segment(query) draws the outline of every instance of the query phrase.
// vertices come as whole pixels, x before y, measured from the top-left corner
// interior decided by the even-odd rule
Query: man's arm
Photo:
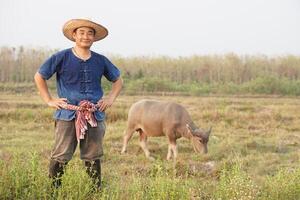
[[[98,103],[100,105],[99,109],[100,111],[104,111],[113,104],[115,100],[118,96],[121,90],[123,85],[123,81],[121,77],[115,81],[112,85],[112,89],[107,98],[105,98],[101,99]]]
[[[48,106],[55,108],[60,109],[60,105],[66,103],[67,99],[65,98],[52,98],[49,92],[48,87],[46,81],[41,75],[39,72],[36,72],[35,76],[34,77],[35,82],[40,94],[40,95],[44,101],[45,102],[49,105]]]

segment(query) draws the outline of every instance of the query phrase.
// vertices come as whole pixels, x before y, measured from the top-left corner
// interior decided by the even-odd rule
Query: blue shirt
[[[119,69],[114,65],[104,56],[91,51],[91,57],[85,61],[79,58],[74,55],[71,48],[63,50],[51,56],[46,62],[42,64],[38,72],[42,75],[43,78],[47,80],[52,77],[53,74],[56,73],[56,79],[58,98],[67,98],[67,103],[75,105],[78,105],[80,101],[87,100],[95,104],[103,97],[103,91],[101,85],[101,80],[102,76],[112,82],[116,81],[120,75]],[[63,109],[58,109],[54,114],[54,118],[57,119],[69,121],[75,118],[75,111]],[[95,116],[98,121],[101,121],[105,119],[105,112],[96,111]]]

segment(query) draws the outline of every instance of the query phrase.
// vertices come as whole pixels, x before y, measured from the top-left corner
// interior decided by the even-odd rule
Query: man
[[[53,183],[55,187],[59,187],[61,183],[60,179],[63,173],[64,167],[71,159],[79,142],[80,149],[80,157],[84,162],[88,173],[96,185],[100,188],[101,184],[101,169],[100,158],[103,154],[102,143],[105,131],[105,115],[104,111],[112,105],[119,94],[123,85],[119,69],[115,66],[105,57],[90,50],[93,42],[98,41],[104,38],[108,35],[107,29],[101,25],[89,20],[81,19],[72,19],[63,25],[63,34],[70,40],[75,42],[75,46],[52,55],[40,68],[34,77],[38,89],[42,98],[49,106],[57,109],[54,115],[55,121],[55,141],[51,156],[49,168],[49,177],[53,179]],[[54,98],[50,95],[46,81],[56,72],[56,78],[58,98]],[[101,80],[102,76],[112,82],[112,90],[106,98],[103,98],[103,91],[101,85]]]

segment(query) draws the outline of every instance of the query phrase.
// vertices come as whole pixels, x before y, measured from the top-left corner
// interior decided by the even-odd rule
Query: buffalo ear
[[[212,125],[206,133],[207,139],[209,137],[212,130]]]

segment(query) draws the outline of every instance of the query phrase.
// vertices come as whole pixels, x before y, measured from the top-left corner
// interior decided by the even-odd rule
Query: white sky
[[[72,18],[89,18],[109,28],[109,36],[102,41],[94,43],[93,50],[102,53],[118,54],[123,56],[146,55],[187,56],[197,54],[221,54],[231,52],[242,54],[259,54],[276,55],[289,54],[300,55],[300,0],[176,0],[105,0],[47,0],[0,0],[0,46],[17,46],[21,45],[35,47],[68,48],[74,45],[64,37],[61,31],[63,23]]]

